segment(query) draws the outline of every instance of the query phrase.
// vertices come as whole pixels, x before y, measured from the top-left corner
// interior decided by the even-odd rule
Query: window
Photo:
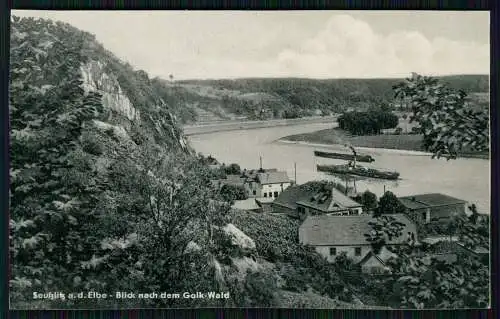
[[[273,196],[272,197],[272,192],[269,192],[269,197],[272,198]]]
[[[427,216],[426,212],[423,212],[422,215],[422,220],[425,221],[426,221]]]
[[[274,193],[274,197],[277,198],[278,197],[278,193],[276,190]]]
[[[267,193],[264,193],[264,197],[266,198],[267,197]]]
[[[256,190],[253,190],[253,195],[256,195]]]
[[[335,247],[331,247],[330,250],[330,256],[334,256],[338,253],[337,252]]]
[[[355,250],[355,256],[361,256],[361,247],[356,247]]]

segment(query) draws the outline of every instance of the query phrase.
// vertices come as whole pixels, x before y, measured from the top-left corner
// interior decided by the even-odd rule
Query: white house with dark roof
[[[368,223],[377,221],[374,217],[368,215],[346,216],[319,215],[317,216],[308,216],[299,227],[299,240],[301,244],[314,247],[317,252],[323,256],[330,262],[334,262],[336,257],[343,252],[356,263],[361,262],[372,250],[371,244],[365,235],[373,231],[372,226]],[[402,231],[402,235],[396,238],[387,239],[386,244],[387,247],[407,244],[416,238],[417,230],[416,224],[403,214],[392,214],[395,220],[405,225]]]
[[[295,185],[286,189],[272,204],[273,211],[277,213],[284,213],[292,217],[303,219],[310,215],[338,215],[345,216],[362,214],[363,209],[363,205],[353,200],[333,187],[326,186],[319,190],[314,190],[303,185]]]
[[[265,171],[263,172],[258,172],[253,175],[247,179],[246,186],[249,196],[260,198],[275,199],[285,190],[290,186],[291,186],[292,182],[289,178],[286,172],[280,171]]]

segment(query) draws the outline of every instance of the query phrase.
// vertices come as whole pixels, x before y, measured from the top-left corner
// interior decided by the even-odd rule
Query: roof
[[[298,185],[292,185],[279,194],[279,196],[274,200],[273,205],[275,204],[287,207],[294,210],[298,207],[296,203],[298,201],[304,200],[312,196],[314,194]]]
[[[467,201],[452,197],[447,195],[436,193],[430,193],[428,194],[424,194],[408,196],[398,198],[403,205],[407,208],[412,210],[417,209],[434,207],[458,204],[463,204]]]
[[[355,208],[362,207],[363,205],[351,199],[335,188],[324,190],[313,194],[308,198],[298,201],[297,204],[300,205],[311,207],[318,210],[326,212],[342,211],[351,208]]]
[[[222,185],[226,184],[228,185],[241,186],[245,184],[246,180],[246,178],[239,175],[227,175],[225,179],[221,179],[220,182]]]
[[[268,198],[256,198],[255,201],[259,204],[269,204],[274,202],[274,199],[272,198],[266,197]]]
[[[256,179],[260,184],[275,184],[291,182],[286,172],[282,172],[278,171],[279,172],[272,172],[258,173]]]
[[[334,246],[339,245],[368,245],[371,243],[366,240],[365,234],[372,232],[372,227],[368,222],[375,222],[377,218],[367,215],[341,216],[323,215],[307,216],[299,229],[300,239],[302,244],[317,246],[324,245],[330,245]],[[399,237],[387,242],[387,244],[400,244],[408,242],[407,232],[417,234],[417,229],[414,223],[407,218],[405,214],[395,214],[391,215],[397,221],[406,225],[402,231],[403,235]]]
[[[362,265],[364,264],[373,257],[377,260],[383,265],[386,266],[387,261],[391,258],[398,258],[397,254],[394,253],[390,251],[385,247],[382,247],[382,248],[378,254],[376,254],[372,251],[368,252],[365,256],[358,264]]]
[[[238,200],[234,201],[232,208],[236,209],[245,210],[259,210],[260,208],[258,204],[256,202],[254,198],[248,198],[250,199],[242,200]]]
[[[251,170],[244,169],[242,175],[252,179],[252,178],[256,178],[258,173],[262,173],[277,172],[278,170],[274,168],[270,169],[261,169],[263,170],[257,169],[249,169]]]

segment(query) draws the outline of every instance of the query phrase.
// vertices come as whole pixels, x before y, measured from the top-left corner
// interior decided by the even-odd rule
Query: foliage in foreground
[[[464,90],[457,90],[441,83],[438,79],[419,75],[414,73],[411,78],[406,79],[406,81],[394,86],[395,97],[404,100],[408,100],[413,113],[409,122],[418,121],[424,135],[424,147],[436,157],[456,158],[461,152],[469,150],[477,152],[489,151],[489,114],[488,109],[476,109],[468,105],[467,94]]]

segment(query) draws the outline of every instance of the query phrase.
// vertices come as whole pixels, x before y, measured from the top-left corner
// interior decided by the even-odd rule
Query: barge
[[[314,151],[314,155],[318,157],[337,159],[347,160],[352,161],[356,158],[356,161],[361,162],[365,162],[370,163],[375,161],[375,160],[372,156],[368,155],[356,154],[358,155],[341,153],[336,153],[320,151]]]
[[[398,180],[400,173],[396,172],[383,171],[371,168],[361,166],[357,166],[353,167],[349,165],[317,165],[317,170],[323,172],[345,175],[354,175],[373,178],[391,180]]]

